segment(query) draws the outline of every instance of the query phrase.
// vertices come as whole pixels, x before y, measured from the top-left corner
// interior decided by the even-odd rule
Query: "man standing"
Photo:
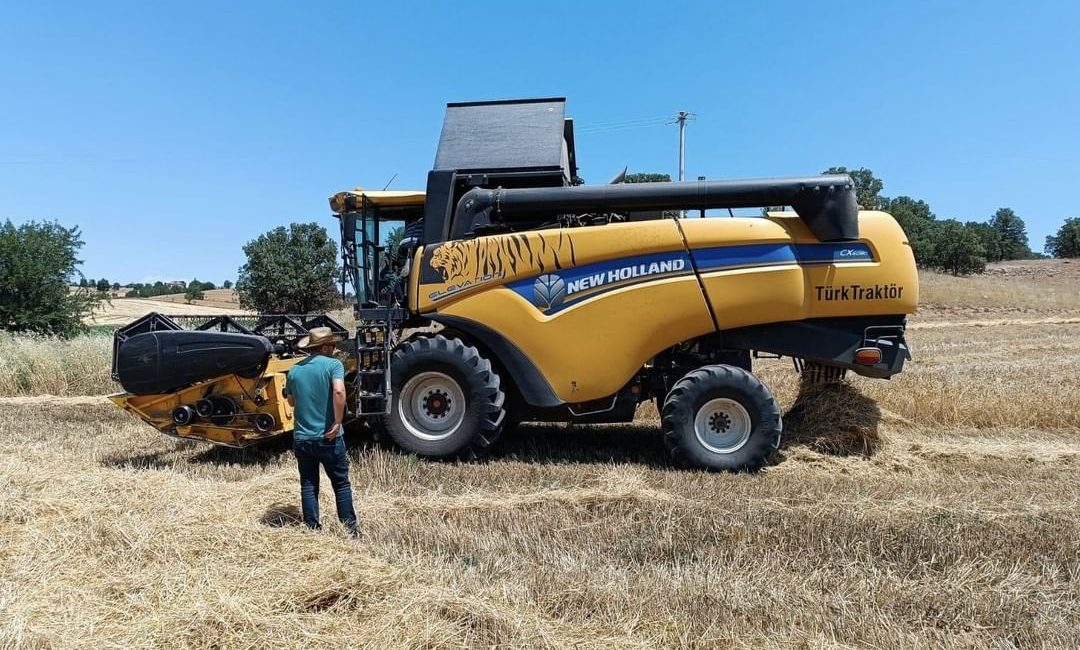
[[[309,528],[320,529],[318,496],[320,464],[325,470],[334,489],[338,517],[353,537],[359,534],[349,478],[349,465],[341,428],[346,398],[343,364],[333,356],[336,344],[343,340],[342,336],[334,334],[329,327],[315,327],[296,346],[310,355],[288,370],[285,392],[294,410],[293,450],[297,459],[300,478],[303,521]]]

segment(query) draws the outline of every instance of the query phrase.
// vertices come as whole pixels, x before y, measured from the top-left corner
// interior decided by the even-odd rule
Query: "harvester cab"
[[[751,372],[758,354],[790,357],[805,380],[835,381],[849,372],[882,379],[900,372],[909,355],[904,336],[906,317],[917,305],[918,285],[913,256],[903,231],[888,214],[858,210],[852,180],[844,175],[740,180],[587,185],[579,178],[573,126],[561,98],[449,104],[434,163],[424,192],[355,190],[337,193],[329,201],[340,222],[343,259],[342,292],[355,295],[356,337],[347,344],[354,415],[383,430],[400,448],[427,457],[472,459],[483,455],[505,429],[523,421],[603,423],[632,421],[639,403],[656,402],[665,442],[677,459],[701,468],[739,470],[759,468],[777,447],[783,425],[771,391]],[[251,400],[227,378],[251,375],[272,393],[286,378],[290,355],[269,351],[265,368],[230,366],[222,377],[195,372],[152,386],[165,396],[118,395],[118,402],[160,399],[178,409],[190,397],[211,400],[182,423],[160,410],[145,419],[166,433],[215,440],[197,428],[214,423],[213,399],[226,393],[235,400],[234,423],[278,404]],[[793,210],[750,217],[677,218],[710,210],[784,206]],[[168,342],[156,346],[156,358],[127,364],[145,369],[171,354]],[[270,434],[289,431],[291,422],[282,410]],[[132,344],[117,343],[119,357]],[[175,364],[162,372],[183,374]]]

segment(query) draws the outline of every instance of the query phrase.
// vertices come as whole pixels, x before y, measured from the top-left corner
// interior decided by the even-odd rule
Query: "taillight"
[[[880,349],[875,347],[864,347],[856,350],[854,357],[855,364],[871,366],[880,363],[882,358],[882,353]]]

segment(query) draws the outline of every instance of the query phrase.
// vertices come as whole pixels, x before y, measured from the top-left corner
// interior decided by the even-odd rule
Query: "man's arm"
[[[346,393],[344,381],[344,370],[339,361],[340,373],[336,369],[332,376],[331,383],[331,387],[333,396],[334,422],[330,430],[326,432],[325,437],[327,441],[333,441],[339,434],[344,414],[346,399]]]

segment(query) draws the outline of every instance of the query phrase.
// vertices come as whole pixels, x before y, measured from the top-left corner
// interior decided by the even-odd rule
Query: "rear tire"
[[[473,460],[483,457],[502,432],[505,415],[504,405],[505,395],[500,389],[500,377],[493,369],[489,360],[480,355],[479,351],[457,339],[436,335],[407,341],[394,351],[391,359],[392,405],[385,425],[390,438],[403,450],[431,458]]]
[[[661,415],[665,444],[677,460],[683,463],[712,470],[741,471],[755,471],[761,468],[779,445],[782,427],[780,411],[768,388],[751,373],[741,368],[727,365],[710,365],[690,372],[676,383],[666,397]]]

